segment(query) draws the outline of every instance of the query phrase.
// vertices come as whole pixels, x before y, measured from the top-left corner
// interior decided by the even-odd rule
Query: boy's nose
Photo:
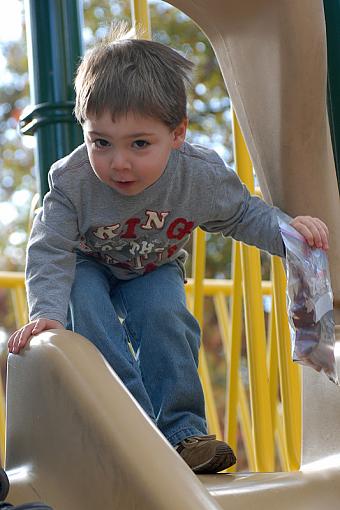
[[[111,168],[116,171],[121,171],[128,170],[132,169],[129,161],[122,152],[115,152],[115,153],[112,158],[111,163]]]

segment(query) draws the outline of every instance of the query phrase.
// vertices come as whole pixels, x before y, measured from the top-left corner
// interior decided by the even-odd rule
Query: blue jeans
[[[172,445],[176,445],[185,438],[194,435],[203,435],[207,433],[203,393],[197,370],[200,339],[200,330],[196,320],[186,308],[183,278],[180,267],[175,262],[164,265],[154,271],[131,280],[117,280],[106,267],[94,260],[78,257],[74,282],[70,299],[68,328],[88,338],[100,351],[128,389]],[[129,347],[128,342],[132,345],[134,353]]]

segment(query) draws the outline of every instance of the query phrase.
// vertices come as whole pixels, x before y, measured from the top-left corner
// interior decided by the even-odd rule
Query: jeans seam
[[[128,318],[128,306],[127,301],[123,292],[121,288],[120,289],[119,287],[118,292],[121,298],[121,300],[124,306],[125,317],[123,325],[124,325],[124,328],[128,334],[128,338],[129,337],[131,336],[134,340],[137,339],[137,335],[133,327],[129,326],[126,319]]]

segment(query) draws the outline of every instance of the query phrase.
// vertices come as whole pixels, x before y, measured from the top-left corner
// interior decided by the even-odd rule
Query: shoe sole
[[[230,467],[236,463],[236,458],[231,448],[226,444],[219,445],[213,458],[201,465],[192,468],[193,472],[197,474],[214,474],[226,469]]]

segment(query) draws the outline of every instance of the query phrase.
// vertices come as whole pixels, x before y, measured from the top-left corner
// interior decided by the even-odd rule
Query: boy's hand
[[[8,348],[9,352],[15,354],[19,353],[22,348],[24,348],[28,341],[32,335],[36,335],[40,333],[45,330],[56,329],[65,329],[63,325],[59,322],[55,320],[50,320],[45,318],[41,318],[34,321],[24,326],[20,329],[14,332],[9,339],[8,344]]]
[[[329,246],[329,234],[327,226],[319,219],[308,216],[298,216],[289,224],[292,226],[305,238],[309,246],[323,249],[324,250],[328,250]]]

